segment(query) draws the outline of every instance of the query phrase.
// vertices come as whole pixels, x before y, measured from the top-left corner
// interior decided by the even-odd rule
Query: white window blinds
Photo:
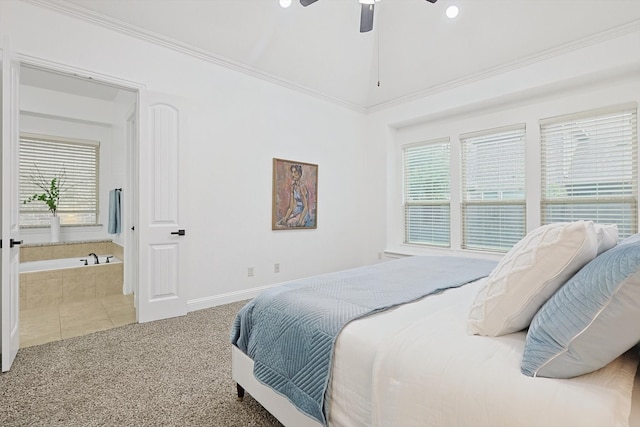
[[[20,198],[21,203],[36,194],[42,194],[43,190],[36,184],[39,182],[49,184],[53,178],[61,179],[60,199],[57,213],[63,225],[93,225],[98,223],[98,184],[99,142],[68,140],[51,137],[31,135],[21,135],[19,152]],[[51,214],[46,204],[38,200],[20,205],[20,226],[49,226]]]
[[[461,135],[462,169],[462,220],[463,224],[462,247],[466,249],[476,249],[500,251],[507,251],[525,235],[525,124]]]
[[[404,209],[405,243],[444,246],[448,247],[450,243],[450,145],[448,137],[446,140],[439,140],[419,145],[405,147],[403,151],[404,179]]]
[[[637,106],[630,105],[547,119],[540,121],[542,157],[542,201],[541,205],[542,223],[563,222],[583,219],[603,223],[614,223],[618,225],[620,238],[637,232]]]

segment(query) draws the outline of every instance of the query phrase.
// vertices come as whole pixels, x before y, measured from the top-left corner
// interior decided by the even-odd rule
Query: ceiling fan
[[[362,33],[371,31],[373,27],[374,4],[382,0],[358,0],[361,5],[361,11],[360,32]],[[301,5],[306,7],[313,3],[314,3],[318,0],[300,0]],[[425,0],[433,4],[438,0]]]

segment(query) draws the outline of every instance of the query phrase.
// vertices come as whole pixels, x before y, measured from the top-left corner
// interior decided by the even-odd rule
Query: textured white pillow
[[[478,293],[471,307],[468,325],[469,334],[500,336],[521,330],[527,327],[538,310],[553,294],[557,289],[597,255],[598,245],[597,233],[593,221],[578,221],[570,223],[555,223],[542,226],[529,233],[508,252],[491,273]]]

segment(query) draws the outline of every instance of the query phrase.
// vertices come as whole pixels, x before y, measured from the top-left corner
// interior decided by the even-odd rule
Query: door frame
[[[142,84],[57,63],[30,56],[13,53],[17,64],[44,69],[50,72],[70,75],[128,90],[137,95],[135,107],[131,113],[123,118],[125,130],[132,117],[137,125],[131,140],[125,135],[125,141],[133,141],[136,145],[135,150],[136,157],[133,161],[135,168],[127,180],[127,184],[137,186],[132,192],[134,198],[124,200],[135,205],[131,210],[126,209],[123,213],[125,228],[124,243],[137,242],[137,251],[125,248],[125,260],[133,270],[129,277],[134,281],[136,320],[142,322],[172,317],[187,314],[186,291],[180,283],[179,248],[182,238],[174,235],[184,235],[184,230],[177,230],[181,225],[176,220],[155,222],[151,218],[152,213],[157,216],[158,212],[140,203],[146,203],[150,193],[154,192],[155,200],[163,204],[169,200],[151,178],[150,172],[162,170],[162,161],[174,159],[167,153],[177,146],[183,127],[177,122],[183,120],[179,110],[175,109],[175,119],[164,114],[173,108],[170,104],[175,97],[151,92]],[[175,135],[164,133],[168,118],[177,131]],[[177,186],[178,176],[176,171],[175,180],[171,182]],[[170,271],[171,277],[167,279],[164,271]],[[170,200],[174,207],[179,205],[176,200]],[[128,163],[130,152],[125,149]],[[162,237],[156,236],[160,228]],[[162,173],[156,177],[164,179]],[[141,201],[141,195],[145,195],[145,199]],[[171,270],[165,270],[168,264]]]
[[[139,198],[138,194],[139,186],[139,135],[138,118],[139,102],[136,101],[136,104],[128,114],[125,123],[125,140],[127,155],[126,159],[127,165],[126,173],[127,191],[124,195],[124,200],[126,209],[124,226],[123,230],[124,236],[124,289],[125,293],[134,292],[134,305],[136,308],[136,321],[138,321],[137,313],[138,299],[139,261],[137,255],[139,252],[139,247],[138,236],[136,228],[138,226]]]
[[[145,90],[145,86],[142,84],[69,66],[63,65],[31,56],[17,53],[3,51],[3,58],[9,57],[20,66],[24,65],[41,69],[49,72],[62,74],[85,79],[98,83],[110,85],[124,90],[128,90],[135,94],[136,102],[130,113],[123,118],[126,130],[129,118],[134,117],[136,123],[139,123],[140,111],[139,102],[140,92]],[[139,167],[140,133],[138,128],[135,128],[133,138],[135,140],[136,160],[130,161],[131,152],[129,147],[125,147],[125,153],[127,161],[127,184],[136,186],[133,194],[139,194]],[[133,204],[123,214],[124,224],[136,224],[139,219],[139,207],[134,200],[126,201]],[[125,249],[125,255],[129,252],[124,264],[127,271],[127,263],[136,275],[140,268],[140,259],[137,252]],[[130,280],[134,281],[132,287],[137,296],[139,283],[139,276],[130,274]],[[2,280],[2,291],[3,295],[8,292],[9,284]],[[131,238],[124,229],[124,237],[125,247]],[[125,143],[129,143],[129,136],[125,136]],[[8,213],[3,205],[3,215]],[[15,178],[18,179],[18,171],[15,171]],[[135,306],[138,313],[137,300]],[[20,129],[17,130],[19,136]],[[5,321],[3,316],[2,321]]]

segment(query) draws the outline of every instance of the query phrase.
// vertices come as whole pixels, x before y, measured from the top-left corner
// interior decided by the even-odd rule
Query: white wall
[[[426,96],[421,99],[375,112],[369,118],[372,139],[386,147],[387,186],[386,191],[386,251],[408,254],[451,253],[476,256],[499,257],[460,249],[460,187],[459,134],[526,122],[527,136],[526,162],[527,230],[540,226],[540,155],[538,123],[540,119],[632,102],[640,103],[640,28],[632,32],[566,53],[556,55],[532,64],[524,64],[507,72]],[[451,249],[443,250],[403,244],[403,235],[401,163],[401,149],[404,144],[430,140],[448,136],[452,144],[452,187],[451,202],[452,210]]]
[[[180,100],[186,120],[186,139],[181,141],[179,187],[185,214],[180,222],[188,230],[182,245],[189,262],[184,277],[191,309],[246,297],[247,291],[281,281],[375,262],[382,250],[410,253],[426,253],[421,248],[402,246],[401,189],[398,156],[401,143],[450,135],[454,141],[461,132],[526,121],[528,130],[528,161],[535,165],[537,119],[601,106],[639,100],[638,79],[640,67],[640,31],[634,31],[575,51],[552,55],[543,61],[512,68],[506,72],[427,95],[419,99],[364,115],[160,46],[19,1],[7,0],[0,2],[0,39],[25,62],[32,59],[108,77]],[[271,164],[273,156],[319,164],[318,230],[272,232],[270,225],[271,207]],[[536,178],[533,174],[526,192],[533,201],[528,208],[528,228],[536,226]],[[281,273],[273,274],[273,263],[280,263]],[[247,277],[248,266],[255,267],[255,277]],[[56,32],[37,32],[36,28],[56,28]]]
[[[384,189],[383,146],[371,146],[366,133],[366,117],[361,114],[248,76],[199,59],[22,2],[3,0],[0,4],[0,35],[24,61],[32,58],[115,78],[180,100],[186,120],[186,139],[181,141],[179,162],[180,174],[179,191],[185,214],[180,221],[187,231],[182,247],[189,261],[184,277],[191,309],[244,297],[243,291],[286,280],[375,262],[383,249],[384,233]],[[318,230],[271,231],[271,168],[273,156],[319,164]],[[247,277],[248,266],[255,266],[255,277]],[[280,262],[280,274],[273,273],[273,265]]]

